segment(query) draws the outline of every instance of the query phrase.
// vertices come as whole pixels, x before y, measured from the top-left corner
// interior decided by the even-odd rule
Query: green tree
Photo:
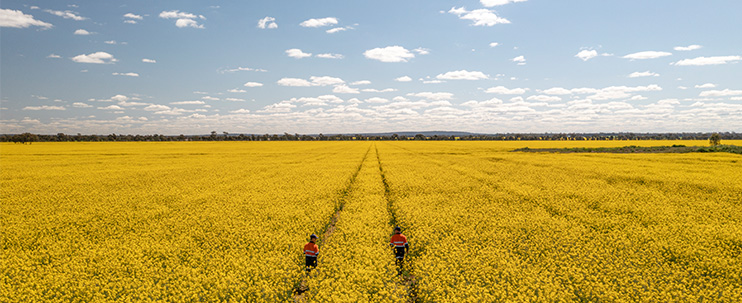
[[[721,143],[721,136],[717,133],[715,133],[710,136],[709,141],[710,145],[716,147],[714,146],[719,146]]]

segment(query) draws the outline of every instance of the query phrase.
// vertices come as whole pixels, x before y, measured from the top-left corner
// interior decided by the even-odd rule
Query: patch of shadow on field
[[[370,145],[360,162],[360,163],[350,178],[346,187],[340,191],[340,195],[337,199],[339,202],[336,207],[336,211],[325,226],[321,232],[322,236],[319,241],[318,246],[323,246],[326,241],[332,236],[336,228],[336,224],[342,212],[346,202],[346,200],[350,193],[357,177],[370,151]],[[307,277],[310,275],[302,271],[302,276],[296,284],[293,290],[293,302],[306,302],[306,294],[310,289],[307,282]],[[321,263],[318,259],[318,263],[321,264]]]
[[[706,153],[723,152],[737,154],[742,154],[742,147],[733,145],[725,145],[710,147],[688,146],[683,145],[661,146],[656,146],[646,147],[631,145],[632,146],[616,147],[579,148],[540,148],[532,149],[527,147],[513,150],[512,152],[550,153],[618,153],[622,154],[645,153]]]

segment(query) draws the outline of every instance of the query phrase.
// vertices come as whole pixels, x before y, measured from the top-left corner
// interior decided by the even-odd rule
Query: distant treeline
[[[146,135],[115,134],[103,135],[85,135],[81,134],[71,135],[60,133],[53,135],[46,135],[26,133],[0,135],[0,142],[30,143],[35,142],[81,142],[162,141],[342,141],[365,140],[432,140],[443,141],[448,140],[481,141],[489,140],[504,141],[531,140],[557,141],[568,140],[707,140],[714,133],[547,133],[543,134],[521,133],[495,134],[471,134],[449,135],[428,134],[402,135],[396,133],[371,135],[365,134],[350,135],[346,134],[328,135],[275,134],[265,134],[261,135],[249,134],[232,134],[225,132],[219,134],[214,130],[210,135],[164,135],[160,134]],[[722,140],[742,140],[742,133],[727,132],[719,134]]]

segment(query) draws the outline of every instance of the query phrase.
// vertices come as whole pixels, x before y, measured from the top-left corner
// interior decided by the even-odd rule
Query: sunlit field
[[[45,143],[0,145],[0,302],[111,301],[266,301],[348,302],[649,301],[742,301],[742,156],[726,153],[646,154],[567,154],[510,152],[517,148],[656,146],[677,144],[707,146],[708,141],[412,142],[189,142],[167,143]],[[398,276],[388,241],[394,225],[400,225],[412,244],[402,276]],[[302,248],[312,232],[320,236],[319,268],[306,276]],[[309,288],[300,296],[295,293],[301,283]],[[742,141],[725,140],[724,144],[742,145]]]

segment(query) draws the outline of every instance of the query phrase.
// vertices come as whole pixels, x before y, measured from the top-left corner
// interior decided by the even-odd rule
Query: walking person
[[[393,247],[395,251],[396,263],[398,270],[398,275],[401,275],[402,271],[402,267],[404,262],[404,258],[406,254],[409,250],[409,244],[406,236],[401,233],[401,227],[398,226],[394,228],[394,233],[390,240],[390,247]]]
[[[317,258],[319,253],[319,249],[315,241],[319,238],[314,234],[312,234],[308,243],[304,247],[303,251],[305,256],[306,264],[306,270],[308,274],[312,269],[317,268]]]

